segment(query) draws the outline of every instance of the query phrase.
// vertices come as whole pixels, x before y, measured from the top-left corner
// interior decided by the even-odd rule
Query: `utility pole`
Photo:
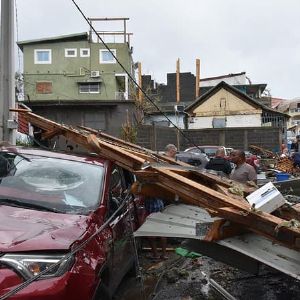
[[[197,99],[198,98],[200,94],[199,95],[200,89],[200,59],[196,59],[196,89],[195,94]]]
[[[10,112],[8,108],[15,108],[15,84],[14,47],[15,43],[14,36],[14,1],[10,0],[1,0],[1,25],[0,48],[0,140],[4,140],[9,142],[15,146],[16,140],[16,133],[17,123],[15,117],[15,113]]]

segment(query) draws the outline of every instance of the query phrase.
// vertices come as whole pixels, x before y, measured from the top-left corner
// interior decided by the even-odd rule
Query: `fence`
[[[184,130],[182,131],[186,138],[181,134],[177,132],[176,128],[163,127],[152,125],[143,125],[138,128],[137,139],[137,144],[156,151],[163,151],[165,146],[171,143],[176,145],[181,150],[194,145],[220,145],[233,148],[247,150],[251,144],[268,149],[275,152],[278,152],[282,139],[282,134],[280,128],[268,127],[234,128],[201,129],[196,129]]]

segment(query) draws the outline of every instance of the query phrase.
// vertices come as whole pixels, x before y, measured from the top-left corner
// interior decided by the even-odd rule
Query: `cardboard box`
[[[247,200],[250,204],[252,207],[254,203],[255,205],[255,209],[260,210],[264,212],[270,213],[274,211],[278,208],[282,206],[286,201],[284,197],[283,196],[274,185],[270,182],[269,182],[257,190],[246,197]]]

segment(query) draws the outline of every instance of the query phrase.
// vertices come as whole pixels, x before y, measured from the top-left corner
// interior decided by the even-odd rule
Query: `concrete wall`
[[[68,105],[55,105],[39,106],[32,104],[27,104],[33,111],[35,113],[42,116],[59,123],[63,123],[69,125],[80,125],[103,131],[119,138],[121,134],[121,126],[125,123],[127,116],[127,110],[130,121],[134,120],[133,114],[135,113],[135,106],[134,101],[126,101],[112,104],[84,105],[79,106],[77,105],[72,106]]]
[[[253,115],[245,115],[247,116],[242,115],[226,116],[226,127],[261,127],[261,115],[259,114],[255,114]],[[189,129],[196,129],[213,128],[213,119],[216,117],[194,117],[193,119],[193,123],[189,123]]]
[[[123,74],[124,72],[118,63],[106,64],[100,63],[99,54],[99,49],[105,49],[103,44],[99,43],[90,43],[87,41],[60,41],[49,43],[24,45],[23,53],[24,55],[24,78],[25,100],[72,100],[76,99],[85,100],[100,100],[115,99],[115,92],[119,92],[120,86],[116,78],[116,74]],[[116,56],[127,70],[132,74],[132,59],[130,50],[127,44],[121,43],[109,43],[108,46],[112,49],[116,49]],[[52,53],[52,64],[34,64],[34,49],[51,49]],[[100,87],[100,93],[90,94],[79,93],[79,89],[78,82],[83,82],[88,81],[93,82],[101,80]],[[52,82],[52,93],[48,94],[36,94],[36,81],[47,81]],[[77,49],[77,57],[65,57],[65,48],[73,48]],[[86,48],[90,49],[90,57],[80,57],[80,48]],[[90,72],[91,71],[100,71],[100,78],[90,78]]]
[[[228,147],[232,147],[238,149],[248,150],[250,145],[255,145],[274,151],[278,151],[282,138],[281,130],[278,128],[235,128],[213,129],[184,130],[182,131],[185,137],[181,134],[177,135],[177,131],[173,128],[150,126],[143,125],[138,128],[137,144],[153,150],[162,151],[167,144],[172,143],[176,145],[179,144],[179,149],[182,150],[194,145],[220,145]]]
[[[182,129],[184,129],[185,128],[184,123],[184,116],[183,114],[176,116],[175,117],[175,113],[171,115],[169,114],[168,113],[168,118],[172,121],[170,122],[162,115],[157,115],[145,116],[144,120],[144,124],[147,125],[151,125],[154,123],[159,122],[163,122],[167,124],[168,124],[169,127],[174,127],[173,124]]]

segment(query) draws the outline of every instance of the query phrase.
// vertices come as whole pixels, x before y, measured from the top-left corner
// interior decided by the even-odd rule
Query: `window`
[[[220,101],[220,107],[221,109],[225,109],[226,107],[226,98],[221,98]]]
[[[79,93],[100,93],[100,83],[98,82],[93,82],[89,83],[79,83]]]
[[[100,63],[107,64],[111,64],[116,63],[116,61],[112,54],[107,50],[101,49],[99,53],[100,53]],[[115,49],[111,49],[111,51],[116,57],[116,51]]]
[[[34,52],[34,63],[37,64],[51,64],[52,62],[52,54],[51,49],[35,49]]]
[[[90,49],[88,48],[81,48],[80,51],[80,57],[90,57]]]
[[[213,128],[225,128],[226,126],[226,118],[213,118],[212,123]]]
[[[99,199],[101,195],[105,172],[103,167],[86,163],[61,159],[31,155],[26,154],[21,156],[14,153],[4,153],[2,152],[0,156],[3,158],[9,169],[0,182],[0,198],[5,197],[5,191],[8,190],[12,199],[18,199],[19,202],[28,207],[36,205],[36,209],[44,210],[44,208],[53,209],[62,213],[81,214],[88,214],[93,209],[99,206]]]
[[[39,94],[51,94],[52,92],[52,82],[36,82],[36,93]]]
[[[73,49],[65,49],[65,57],[77,57],[77,49],[73,48],[75,49],[71,48]]]

